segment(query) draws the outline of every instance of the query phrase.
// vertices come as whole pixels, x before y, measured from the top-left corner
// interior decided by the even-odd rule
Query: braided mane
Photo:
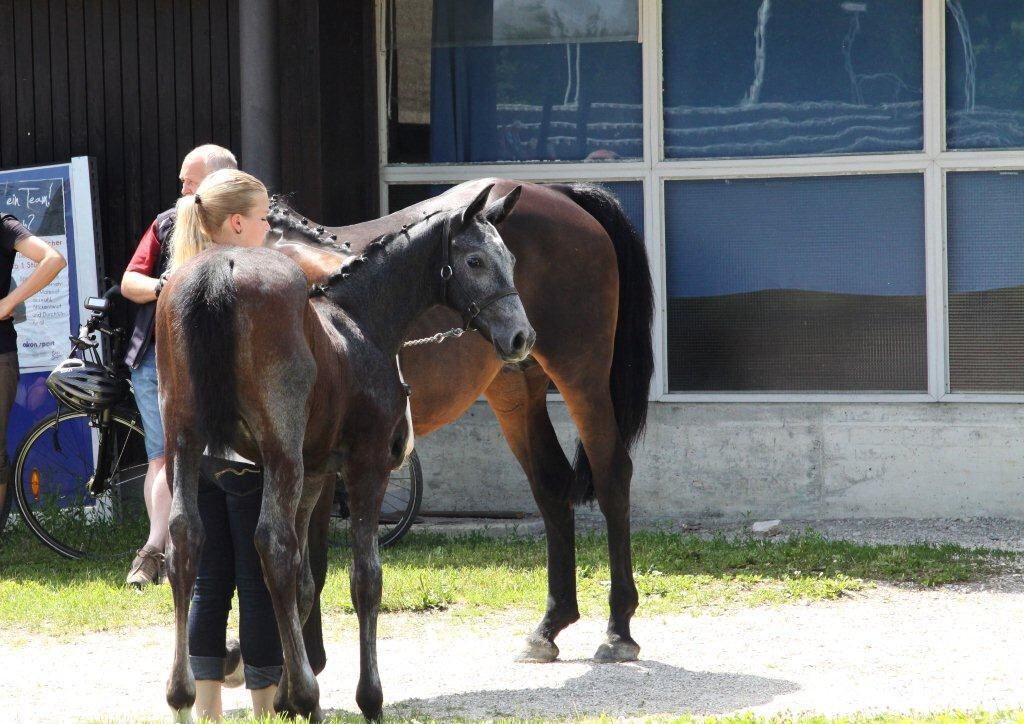
[[[321,225],[314,225],[306,218],[301,216],[293,209],[279,196],[271,197],[269,210],[266,220],[272,229],[294,233],[312,243],[330,248],[343,253],[349,253],[349,242],[337,242],[337,235],[326,231],[325,227]]]
[[[364,264],[372,258],[381,254],[387,245],[400,236],[409,234],[409,229],[443,212],[435,211],[412,223],[403,225],[399,231],[379,236],[369,243],[361,255],[351,257],[345,260],[337,270],[329,275],[323,284],[312,285],[309,293],[311,297],[325,295],[331,286],[338,284],[351,276],[359,266]]]

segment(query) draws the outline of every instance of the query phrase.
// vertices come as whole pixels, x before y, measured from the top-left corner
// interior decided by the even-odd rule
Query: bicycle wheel
[[[103,477],[95,468],[95,448],[96,428],[88,414],[79,412],[48,416],[30,430],[15,455],[13,487],[23,519],[35,535],[46,545],[61,555],[73,559],[85,557],[123,557],[136,549],[147,536],[148,522],[143,494],[144,480],[148,464],[144,446],[144,431],[133,412],[114,410],[108,432],[111,454],[106,490],[95,496],[88,492],[87,483],[94,474]]]
[[[379,520],[378,535],[379,546],[383,548],[395,544],[407,533],[417,517],[422,502],[423,488],[422,470],[417,454],[413,451],[403,466],[392,472],[384,498]],[[339,488],[336,494],[331,524],[330,543],[334,546],[349,546],[349,513],[342,485],[339,480]]]

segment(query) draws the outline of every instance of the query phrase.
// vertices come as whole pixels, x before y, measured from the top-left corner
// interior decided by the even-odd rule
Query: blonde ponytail
[[[267,191],[265,187],[257,178],[236,169],[221,169],[204,178],[193,196],[182,197],[177,203],[175,228],[170,243],[170,269],[174,270],[213,244],[213,236],[229,216],[236,213],[244,214],[253,208]]]
[[[184,196],[177,201],[176,208],[176,221],[170,244],[170,269],[174,270],[212,244],[212,239],[205,233],[200,217],[200,209],[195,196]]]

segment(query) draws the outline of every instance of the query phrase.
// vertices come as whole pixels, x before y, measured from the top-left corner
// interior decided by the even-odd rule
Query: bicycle
[[[107,409],[91,410],[58,402],[58,410],[42,419],[28,431],[14,456],[12,482],[20,518],[42,543],[62,556],[73,559],[102,556],[123,556],[132,552],[145,537],[148,524],[142,490],[147,467],[143,428],[131,394],[127,371],[120,362],[126,333],[107,321],[112,297],[120,291],[115,285],[102,297],[89,297],[83,306],[92,313],[71,339],[72,351],[68,358],[100,365],[124,386],[123,398]],[[110,362],[103,364],[104,355]]]
[[[0,514],[0,533],[4,529],[14,498],[21,518],[43,544],[66,558],[127,556],[145,539],[148,523],[143,496],[143,485],[148,464],[144,444],[144,433],[126,366],[122,363],[125,332],[107,322],[112,297],[120,291],[115,285],[102,297],[87,298],[85,308],[92,313],[72,341],[70,358],[79,358],[100,365],[125,385],[126,395],[118,404],[103,410],[68,409],[59,403],[57,411],[42,419],[26,434],[15,455],[12,474],[13,496],[9,490]],[[381,515],[379,544],[384,547],[395,543],[405,535],[417,517],[422,497],[422,470],[414,451],[405,465],[391,475]],[[337,545],[347,537],[348,508],[343,484],[336,485],[330,543]]]

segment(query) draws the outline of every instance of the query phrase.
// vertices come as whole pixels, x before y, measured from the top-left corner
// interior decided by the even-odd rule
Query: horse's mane
[[[271,198],[269,210],[266,220],[272,229],[295,234],[312,244],[327,247],[334,251],[345,253],[350,253],[347,243],[338,243],[336,234],[327,232],[323,225],[315,225],[306,218],[298,214],[282,197],[276,195]]]
[[[359,266],[369,261],[371,257],[381,254],[386,246],[395,239],[403,235],[408,235],[411,228],[443,212],[435,211],[411,223],[403,225],[399,231],[383,234],[367,244],[362,254],[350,257],[343,261],[339,268],[328,276],[324,283],[313,285],[310,291],[310,296],[320,296],[326,294],[329,288],[350,277]],[[308,230],[299,232],[309,237],[308,226],[303,226],[300,222],[300,227]],[[289,218],[288,223],[293,224],[297,222]]]

